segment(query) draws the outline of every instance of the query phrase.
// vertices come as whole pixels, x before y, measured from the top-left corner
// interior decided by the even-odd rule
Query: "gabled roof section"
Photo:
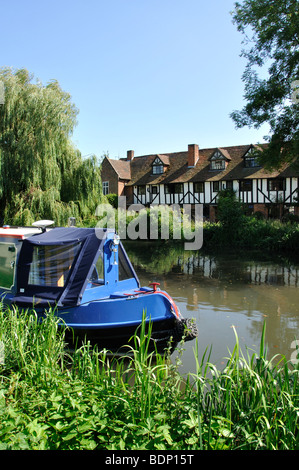
[[[214,153],[210,156],[209,160],[216,159],[225,159],[228,161],[232,160],[231,159],[230,155],[227,149],[221,148],[217,148]]]
[[[169,155],[167,155],[157,154],[157,158],[164,164],[162,165],[169,166],[170,162],[169,164]]]
[[[152,184],[167,183],[177,175],[185,172],[186,168],[185,168],[187,161],[187,152],[181,152],[183,153],[158,154],[136,157],[134,159],[131,163],[131,172],[132,178],[129,185],[137,185]],[[152,169],[153,163],[157,157],[162,161],[163,165],[167,167],[163,174],[154,174],[153,176]]]
[[[130,161],[122,160],[115,160],[107,158],[107,159],[119,177],[121,179],[126,180],[130,180],[131,178],[131,172]]]
[[[263,150],[262,146],[260,145],[255,145],[253,144],[249,146],[249,147],[246,151],[242,158],[245,158],[251,156],[257,155],[257,153],[262,151]],[[264,145],[263,147],[265,147],[265,143]]]
[[[228,160],[230,161],[231,159],[231,157],[228,150],[224,148],[220,148],[218,149],[223,156]]]

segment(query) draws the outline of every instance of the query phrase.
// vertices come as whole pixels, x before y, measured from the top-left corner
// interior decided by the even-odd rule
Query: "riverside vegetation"
[[[299,366],[287,361],[285,357],[267,358],[264,325],[259,353],[247,351],[245,355],[240,349],[237,334],[235,347],[229,354],[225,367],[220,372],[209,360],[209,349],[199,360],[196,344],[194,348],[195,372],[183,378],[178,372],[178,363],[180,356],[174,365],[167,356],[148,354],[149,340],[143,324],[135,337],[129,355],[116,359],[111,358],[106,350],[101,351],[87,343],[73,351],[67,351],[64,336],[64,330],[58,329],[58,320],[50,310],[43,323],[39,323],[34,312],[21,311],[0,307],[0,449],[55,449],[64,450],[87,449],[153,450],[286,449],[298,449],[299,435]],[[179,349],[183,355],[183,344]]]
[[[83,157],[80,152],[74,145],[71,139],[77,120],[78,110],[72,102],[70,94],[64,91],[56,80],[52,80],[45,86],[25,69],[16,69],[0,67],[0,82],[4,88],[3,102],[0,106],[0,212],[1,223],[13,225],[30,225],[35,221],[41,219],[53,219],[56,225],[66,225],[69,217],[75,217],[79,221],[91,215],[103,198],[100,173],[100,164],[96,156]]]
[[[246,207],[239,201],[235,192],[231,190],[222,190],[218,196],[218,203],[217,222],[204,221],[198,225],[203,231],[203,249],[215,251],[219,249],[242,250],[257,250],[281,253],[299,253],[299,217],[292,214],[286,214],[281,220],[275,219],[265,219],[261,213],[246,216]],[[158,240],[179,244],[186,240],[184,232],[183,224],[180,220],[181,228],[180,239],[174,236],[175,224],[174,220],[175,214],[169,206],[154,206],[150,208],[144,208],[138,213],[134,211],[127,211],[121,221],[125,220],[126,228],[132,223],[138,240],[140,234],[145,235],[147,240],[151,240],[150,228],[152,219],[158,228]],[[117,195],[111,194],[104,197],[110,206],[104,214],[102,218],[94,216],[85,219],[83,225],[86,226],[115,227],[118,232],[120,212],[117,207]],[[190,234],[199,228],[192,219],[190,225]],[[162,238],[163,230],[168,236],[167,241]],[[182,219],[188,215],[182,213]]]

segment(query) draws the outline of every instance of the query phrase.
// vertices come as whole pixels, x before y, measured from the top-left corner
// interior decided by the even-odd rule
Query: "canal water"
[[[295,358],[295,340],[299,343],[299,259],[295,259],[270,255],[242,253],[226,253],[210,254],[192,251],[188,252],[179,247],[143,242],[138,243],[126,242],[125,247],[143,286],[155,281],[173,297],[184,317],[194,318],[198,328],[198,351],[195,353],[196,341],[185,342],[183,348],[181,372],[186,373],[195,371],[195,354],[201,359],[207,347],[211,352],[210,361],[220,369],[226,364],[229,353],[236,345],[235,331],[238,336],[241,349],[247,358],[247,350],[251,356],[254,351],[258,354],[264,321],[266,324],[266,341],[269,359],[276,355],[285,355],[288,360]],[[174,353],[174,358],[178,353]]]

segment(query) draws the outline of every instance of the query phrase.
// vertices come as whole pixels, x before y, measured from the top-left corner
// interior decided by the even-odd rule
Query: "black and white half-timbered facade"
[[[261,167],[259,161],[259,155],[263,150],[263,145],[247,145],[218,148],[202,149],[196,144],[190,144],[187,151],[174,153],[150,155],[134,157],[134,151],[128,151],[126,159],[113,160],[106,157],[102,165],[102,183],[107,193],[109,187],[119,195],[127,196],[127,205],[138,204],[149,206],[156,204],[163,205],[182,204],[203,204],[205,217],[215,221],[217,210],[217,197],[220,191],[225,188],[234,190],[239,198],[247,207],[249,213],[260,212],[265,217],[281,218],[285,213],[291,212],[299,215],[298,206],[298,183],[299,173],[286,164],[281,170],[270,172]]]

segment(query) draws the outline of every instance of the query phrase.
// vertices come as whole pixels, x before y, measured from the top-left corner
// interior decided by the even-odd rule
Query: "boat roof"
[[[43,232],[40,227],[18,227],[6,225],[0,227],[0,240],[4,238],[14,238],[18,239],[23,240],[32,236],[39,235],[39,242],[43,242],[47,243],[63,241],[70,242],[79,238],[85,237],[87,233],[89,234],[93,233],[98,238],[102,240],[106,238],[108,233],[115,233],[114,229],[91,228],[69,227],[59,227],[55,228],[55,232],[51,235],[51,233],[54,228],[47,229]]]
[[[99,250],[105,239],[110,237],[116,232],[111,229],[83,228],[73,227],[63,228],[59,227],[32,236],[23,240],[18,262],[17,271],[17,287],[18,291],[14,298],[14,302],[20,305],[24,305],[34,303],[34,298],[39,298],[38,302],[42,306],[43,303],[48,304],[57,303],[57,305],[79,305],[88,278],[99,255]],[[49,261],[38,265],[39,274],[45,281],[51,273],[51,269],[57,277],[57,268],[54,269],[58,259],[61,264],[65,257],[65,266],[67,270],[67,281],[62,285],[55,284],[51,282],[35,283],[30,278],[30,268],[36,255],[36,250],[38,246],[43,247],[47,247],[47,256]]]
[[[53,244],[57,245],[61,244],[70,243],[83,240],[87,237],[94,239],[103,240],[107,238],[108,233],[115,233],[114,229],[92,228],[68,227],[58,227],[42,233],[40,231],[38,236],[34,235],[28,238],[27,240],[29,244],[39,244],[48,245]]]
[[[0,227],[0,241],[4,238],[13,238],[17,239],[22,240],[26,238],[35,234],[41,233],[41,231],[39,228],[31,227],[18,227],[2,226],[4,227]]]

